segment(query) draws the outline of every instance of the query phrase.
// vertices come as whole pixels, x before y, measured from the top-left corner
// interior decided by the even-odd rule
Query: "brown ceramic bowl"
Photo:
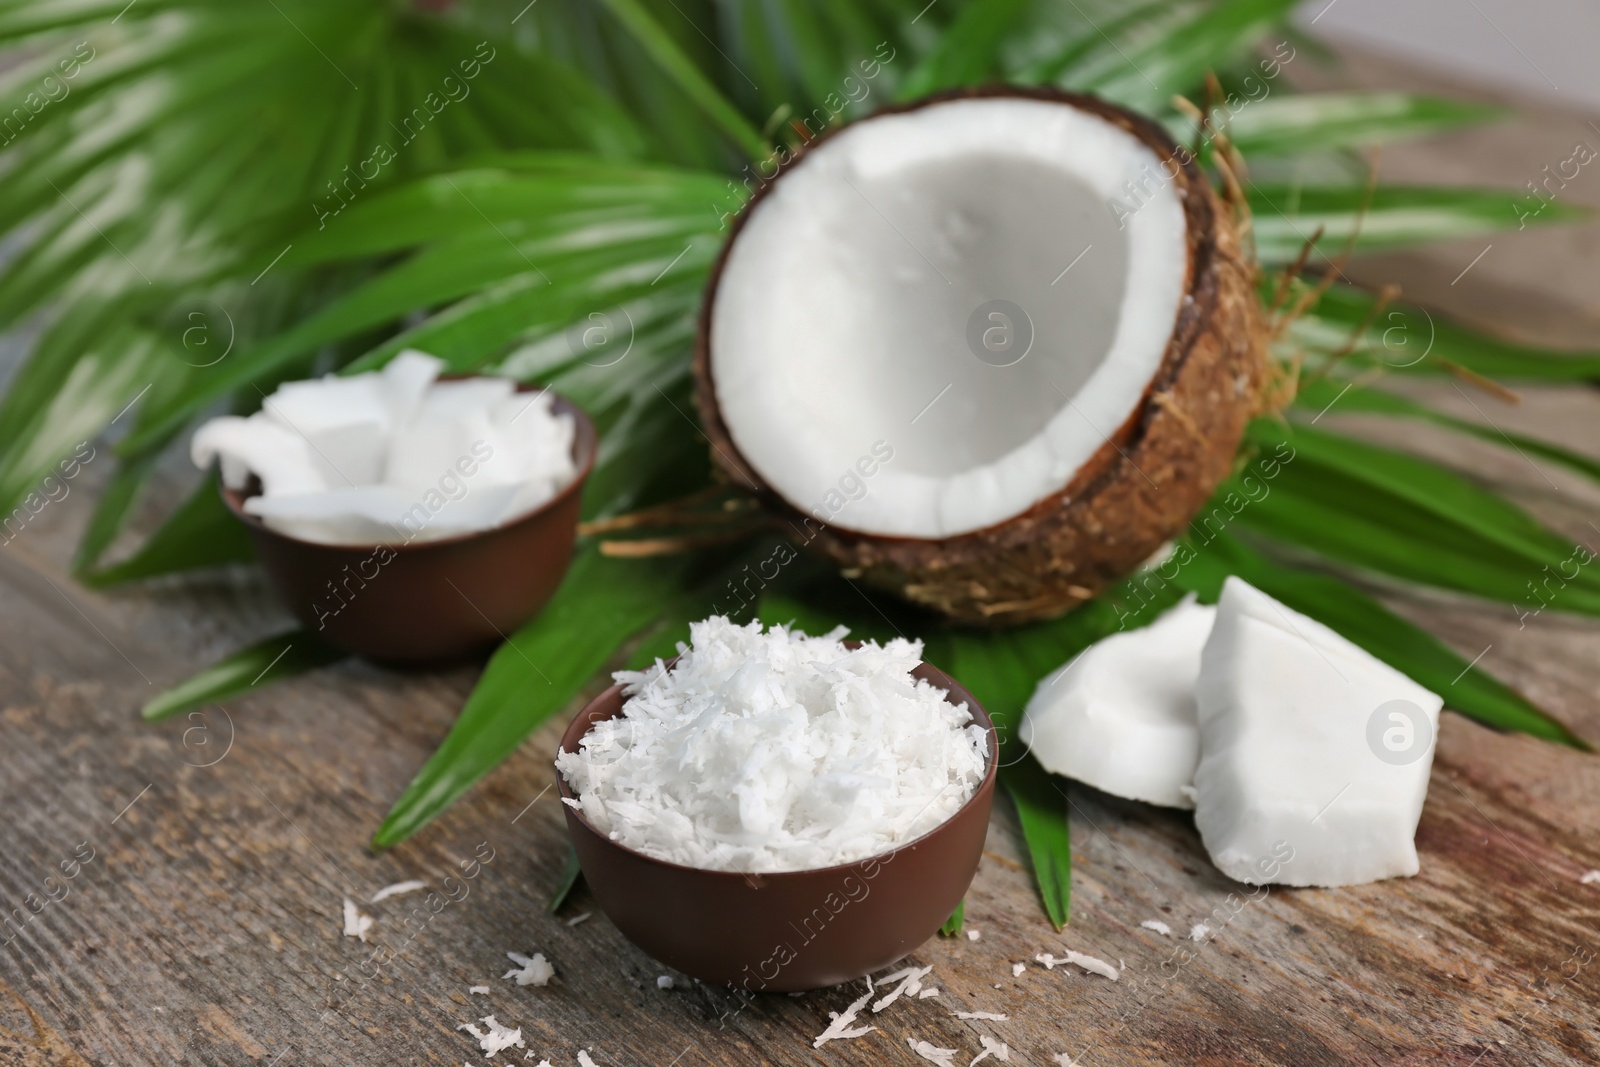
[[[412,544],[357,546],[320,544],[284,535],[242,509],[248,493],[221,487],[223,500],[246,527],[276,592],[307,628],[333,645],[379,661],[405,663],[441,661],[459,657],[505,637],[543,607],[563,579],[573,553],[582,489],[596,459],[597,435],[591,420],[571,402],[554,394],[553,410],[574,417],[577,477],[550,500],[521,517],[494,529]],[[521,386],[520,392],[537,391],[535,387]]]
[[[997,767],[997,739],[990,718],[970,693],[938,669],[924,662],[912,674],[949,691],[951,703],[965,704],[990,736],[988,770],[973,797],[941,826],[893,851],[846,865],[800,871],[748,874],[692,868],[652,858],[610,840],[570,805],[562,805],[586,882],[602,909],[628,939],[659,961],[703,981],[739,987],[751,992],[794,992],[848,982],[892,964],[932,937],[964,897],[979,864],[991,812]],[[595,722],[619,715],[624,701],[620,686],[612,686],[583,709],[566,730],[560,749],[571,753]],[[561,797],[574,796],[558,771]]]

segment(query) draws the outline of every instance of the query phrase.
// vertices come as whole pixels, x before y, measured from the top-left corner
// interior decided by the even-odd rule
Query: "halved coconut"
[[[850,125],[808,145],[745,207],[715,269],[702,313],[696,356],[697,395],[715,461],[732,480],[765,495],[803,542],[865,579],[965,621],[1010,622],[1054,616],[1127,573],[1182,527],[1226,474],[1263,378],[1264,344],[1250,266],[1241,259],[1233,222],[1189,157],[1153,122],[1091,97],[1006,88],[938,97]]]

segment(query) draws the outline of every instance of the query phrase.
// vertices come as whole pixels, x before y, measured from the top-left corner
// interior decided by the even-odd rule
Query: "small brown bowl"
[[[306,628],[331,644],[377,661],[404,663],[436,662],[457,658],[503,638],[540,610],[555,592],[568,569],[575,541],[583,486],[595,462],[598,435],[582,409],[553,393],[553,409],[575,420],[574,458],[579,472],[573,481],[549,500],[516,520],[492,529],[411,544],[359,546],[321,544],[282,534],[242,509],[250,493],[221,487],[222,499],[245,526],[275,590]],[[542,391],[533,386],[519,386],[519,392]]]
[[[652,858],[609,839],[571,805],[562,806],[586,882],[602,910],[631,942],[659,961],[703,981],[740,987],[750,992],[795,992],[852,981],[898,961],[935,934],[962,900],[976,872],[988,828],[997,770],[997,740],[992,722],[971,694],[939,669],[924,662],[912,674],[948,691],[951,704],[965,704],[989,736],[988,771],[973,796],[949,819],[926,834],[889,852],[841,866],[798,871],[752,874],[697,869]],[[560,750],[573,753],[594,723],[620,714],[624,700],[620,686],[612,686],[587,705],[566,729]],[[561,797],[574,798],[562,774],[557,773]]]

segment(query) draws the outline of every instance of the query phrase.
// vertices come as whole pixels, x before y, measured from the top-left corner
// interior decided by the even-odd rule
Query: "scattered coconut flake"
[[[884,997],[873,1004],[872,1011],[878,1014],[903,995],[915,997],[921,992],[921,979],[931,972],[932,966],[919,968],[912,967],[896,972],[879,980],[881,985],[898,980],[900,984]]]
[[[588,1049],[581,1049],[576,1056],[580,1067],[598,1067],[589,1055]]]
[[[1011,966],[1013,977],[1020,977],[1026,970],[1026,966],[1025,962],[1014,962]]]
[[[507,957],[520,967],[507,971],[502,978],[514,978],[518,986],[534,985],[542,987],[547,986],[550,980],[555,974],[554,968],[540,952],[531,957],[514,952],[506,952]]]
[[[919,1057],[940,1067],[955,1067],[953,1058],[957,1050],[940,1048],[926,1041],[917,1040],[908,1036],[906,1040],[907,1044]]]
[[[992,1056],[996,1061],[1009,1061],[1009,1049],[1007,1045],[992,1038],[987,1035],[980,1034],[979,1037],[982,1049],[969,1063],[968,1067],[973,1067],[981,1061]]]
[[[1101,975],[1115,982],[1119,980],[1119,969],[1098,958],[1068,949],[1066,955],[1066,962],[1077,966],[1089,972]]]
[[[927,999],[932,997],[936,997],[940,995],[940,990],[935,987],[929,987],[921,990],[917,995],[918,999]]]
[[[419,880],[408,880],[389,885],[376,892],[370,899],[370,903],[376,903],[393,896],[401,895],[426,888],[426,883]]]
[[[981,936],[981,932],[976,929],[968,929],[966,932],[966,936],[969,941],[978,941]]]
[[[661,660],[644,672],[616,672],[627,698],[619,716],[593,724],[577,751],[559,753],[555,764],[579,799],[565,800],[612,840],[651,857],[703,869],[772,872],[840,865],[884,853],[941,825],[970,799],[988,769],[988,738],[966,707],[950,704],[945,691],[909,675],[921,662],[922,643],[898,638],[883,645],[870,641],[853,650],[843,645],[846,627],[817,638],[778,625],[764,632],[759,620],[742,627],[716,615],[690,626],[691,641],[670,670]]]
[[[1008,1015],[986,1012],[958,1012],[951,1013],[955,1018],[966,1020],[976,1020],[1007,1021]]]
[[[1035,957],[1036,961],[1044,965],[1049,971],[1057,965],[1073,964],[1089,972],[1101,975],[1115,981],[1119,979],[1118,969],[1098,958],[1068,949],[1065,957],[1058,958],[1049,953],[1041,953]]]
[[[1600,869],[1593,869],[1581,876],[1580,883],[1585,885],[1594,884],[1600,884]]]
[[[1068,1053],[1057,1053],[1052,1055],[1052,1058],[1059,1067],[1077,1067],[1076,1063]]]
[[[1142,928],[1149,929],[1163,936],[1171,936],[1172,932],[1171,927],[1167,924],[1159,920],[1145,920],[1140,924]]]
[[[574,927],[582,923],[590,918],[592,913],[587,910],[567,920],[566,924],[570,927]]]
[[[1190,940],[1197,942],[1203,941],[1211,932],[1210,927],[1204,923],[1197,923],[1192,926],[1189,933]]]
[[[525,1044],[522,1038],[520,1028],[510,1029],[500,1025],[493,1014],[480,1019],[487,1027],[487,1031],[479,1030],[477,1026],[471,1023],[465,1023],[458,1025],[457,1029],[469,1032],[479,1043],[480,1047],[487,1057],[492,1057],[498,1052],[511,1047],[525,1048]]]
[[[358,938],[365,943],[367,939],[367,933],[374,923],[374,919],[359,912],[355,903],[348,898],[344,898],[343,902],[344,936]]]
[[[669,990],[674,988],[675,983],[672,977],[668,975],[657,976],[656,983],[657,988],[661,990]]]
[[[874,992],[872,983],[869,976],[867,992],[851,1004],[842,1012],[828,1012],[831,1022],[825,1030],[813,1040],[813,1048],[819,1048],[828,1041],[859,1038],[876,1029],[872,1026],[864,1026],[851,1030],[849,1025],[856,1021],[858,1014],[872,997]]]
[[[486,985],[474,985],[469,987],[469,994],[488,995],[491,991],[491,987]]]

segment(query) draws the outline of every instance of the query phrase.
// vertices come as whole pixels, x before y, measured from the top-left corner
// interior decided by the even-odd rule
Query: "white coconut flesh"
[[[932,539],[967,533],[1004,522],[1058,491],[1139,407],[1169,343],[1188,278],[1186,221],[1181,198],[1153,151],[1132,134],[1096,115],[1063,103],[1015,98],[953,100],[857,123],[811,149],[754,206],[726,258],[714,298],[710,334],[710,369],[720,413],[743,460],[784,500],[837,526],[870,534]],[[985,359],[968,342],[969,319],[995,299],[1020,307],[1029,323],[978,314],[988,334]],[[865,493],[840,493],[859,461],[879,441],[893,449],[893,460],[874,467]]]
[[[1214,864],[1228,876],[1247,883],[1277,882],[1301,886],[1341,886],[1418,873],[1414,836],[1427,790],[1442,699],[1322,624],[1289,608],[1234,576],[1227,579],[1211,635],[1205,647],[1196,693],[1202,755],[1195,774],[1196,824]]]
[[[1115,795],[1169,807],[1193,808],[1192,782],[1200,752],[1195,693],[1202,652],[1211,631],[1216,608],[1197,604],[1191,595],[1147,627],[1108,636],[1041,681],[1027,707],[1020,735],[1043,767]]]

